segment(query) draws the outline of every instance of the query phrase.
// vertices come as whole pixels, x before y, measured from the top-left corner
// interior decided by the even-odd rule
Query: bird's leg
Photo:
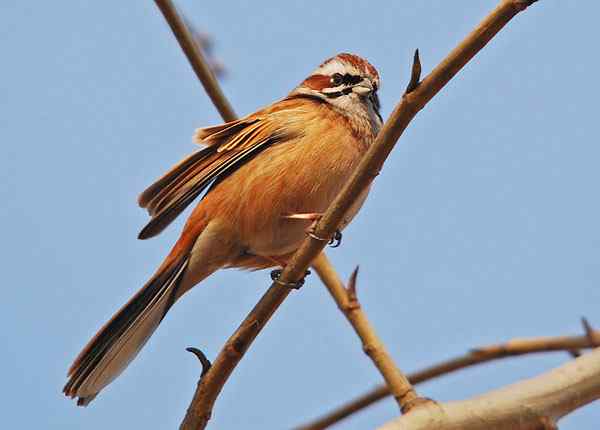
[[[277,265],[281,267],[281,269],[275,269],[271,271],[270,275],[272,280],[282,286],[293,289],[300,289],[304,285],[305,279],[303,278],[295,282],[283,282],[279,280],[283,269],[288,263],[279,259],[275,256],[264,256],[265,259],[269,260]],[[306,270],[305,277],[311,274],[311,270]]]
[[[284,215],[283,218],[290,219],[296,219],[313,221],[309,227],[305,230],[308,235],[313,238],[322,241],[327,241],[329,245],[334,248],[340,246],[342,238],[342,234],[340,230],[336,230],[333,237],[328,239],[317,236],[314,231],[318,222],[322,217],[324,213],[295,213],[297,214]]]

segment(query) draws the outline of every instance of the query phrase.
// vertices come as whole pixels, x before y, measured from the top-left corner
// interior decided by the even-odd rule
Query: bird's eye
[[[336,86],[341,84],[343,81],[343,77],[340,73],[336,73],[332,75],[331,80],[332,84],[336,85]]]

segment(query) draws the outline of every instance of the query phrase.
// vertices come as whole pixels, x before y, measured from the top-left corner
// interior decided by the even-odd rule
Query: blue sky
[[[175,162],[194,149],[190,138],[195,128],[221,122],[152,1],[36,2],[5,0],[0,5],[0,51],[2,55],[0,87],[0,183],[4,308],[0,316],[2,387],[5,426],[54,429],[173,428],[178,424],[191,398],[199,372],[198,362],[183,348],[196,345],[212,358],[269,284],[268,272],[222,271],[181,300],[131,367],[85,410],[60,395],[67,367],[88,338],[152,273],[179,234],[182,219],[153,241],[138,241],[135,237],[148,218],[136,204],[137,194]],[[542,1],[516,19],[415,118],[386,164],[363,210],[345,234],[343,246],[327,252],[344,278],[360,263],[359,299],[399,366],[409,372],[477,346],[515,337],[578,333],[581,314],[600,325],[600,230],[598,108],[600,89],[595,76],[600,65],[594,34],[600,3]],[[365,56],[379,69],[382,79],[381,98],[384,116],[390,112],[406,85],[413,49],[419,48],[426,73],[495,5],[497,1],[321,2],[318,7],[302,2],[187,2],[178,3],[197,27],[214,36],[216,54],[229,70],[223,88],[239,115],[249,113],[285,95],[324,59],[344,50]],[[289,428],[317,415],[379,383],[380,378],[328,294],[313,275],[301,291],[290,295],[234,373],[215,407],[211,428]],[[566,361],[565,353],[512,360],[465,371],[419,387],[423,394],[441,401],[464,398],[545,371]],[[374,428],[398,414],[393,401],[386,400],[338,426],[342,429]],[[600,419],[599,405],[592,405],[566,419],[561,429],[595,430]]]

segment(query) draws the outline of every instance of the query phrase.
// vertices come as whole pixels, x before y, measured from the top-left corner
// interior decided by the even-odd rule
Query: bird
[[[186,292],[216,271],[224,268],[257,269],[284,267],[317,222],[344,185],[374,140],[382,125],[378,92],[380,81],[378,72],[368,61],[357,55],[341,53],[325,61],[285,97],[245,117],[218,125],[196,130],[193,139],[203,147],[182,160],[140,194],[137,203],[150,214],[150,220],[138,235],[139,240],[157,236],[193,201],[200,198],[171,251],[150,279],[90,340],[71,365],[63,391],[66,396],[77,399],[77,405],[86,406],[131,363],[172,307]],[[367,188],[345,215],[340,230],[353,219],[367,197]]]

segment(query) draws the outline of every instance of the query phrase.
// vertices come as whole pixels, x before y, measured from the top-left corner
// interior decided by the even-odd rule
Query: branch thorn
[[[350,302],[356,302],[357,300],[356,285],[357,281],[357,277],[359,269],[359,266],[356,266],[350,277],[348,284],[347,290],[348,298]]]
[[[411,78],[407,87],[405,91],[405,94],[411,93],[413,91],[420,85],[421,71],[422,69],[419,55],[419,51],[420,50],[416,49],[414,54],[412,67]]]
[[[207,372],[208,372],[212,365],[211,363],[205,355],[200,349],[193,347],[189,347],[185,350],[192,353],[197,357],[200,362],[202,366],[202,371],[200,377],[200,378],[204,377]]]
[[[600,337],[595,331],[592,327],[591,325],[585,317],[582,317],[581,320],[582,325],[591,347],[596,347],[600,346]]]

